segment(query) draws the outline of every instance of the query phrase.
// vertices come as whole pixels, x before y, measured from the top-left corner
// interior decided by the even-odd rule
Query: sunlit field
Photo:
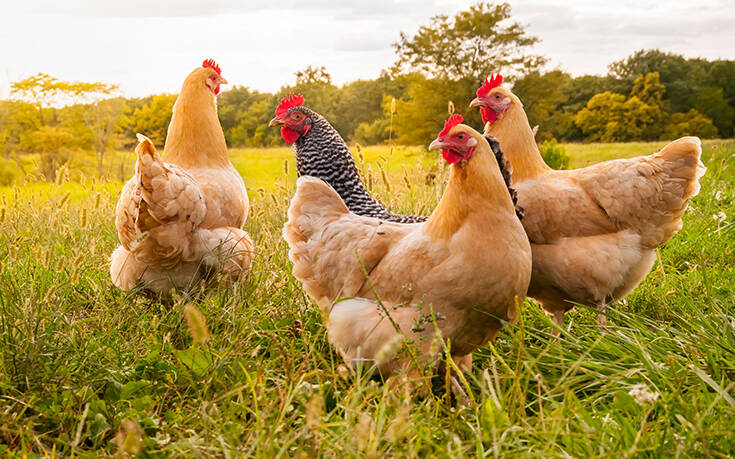
[[[114,208],[124,178],[133,173],[133,153],[109,155],[105,179],[96,179],[94,158],[77,158],[59,171],[54,182],[21,179],[0,189],[0,456],[92,457],[139,453],[143,456],[232,457],[251,455],[262,457],[511,456],[535,457],[730,456],[735,449],[735,248],[735,145],[724,141],[706,141],[703,160],[708,169],[699,195],[692,200],[682,231],[660,249],[660,262],[630,297],[608,308],[608,334],[596,327],[596,311],[580,308],[568,314],[560,339],[551,336],[551,321],[531,299],[525,302],[521,321],[504,329],[495,343],[476,350],[473,371],[467,375],[469,404],[458,403],[438,377],[430,394],[420,394],[383,384],[348,370],[329,344],[320,314],[293,277],[281,231],[297,174],[291,149],[231,149],[231,158],[248,185],[251,207],[246,227],[257,245],[252,274],[233,290],[212,281],[207,290],[179,292],[171,301],[120,292],[110,283],[107,260],[115,245]],[[423,147],[380,147],[352,148],[369,190],[397,212],[429,214],[441,194],[449,172],[438,154]],[[574,168],[611,158],[653,153],[665,143],[564,144]],[[195,344],[182,312],[186,304],[194,304],[205,315],[210,336],[206,343]],[[27,163],[29,178],[38,176],[31,161]]]

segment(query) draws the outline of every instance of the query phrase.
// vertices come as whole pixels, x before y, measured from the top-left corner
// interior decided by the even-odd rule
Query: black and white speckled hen
[[[377,218],[382,220],[403,223],[425,222],[428,217],[396,214],[387,209],[369,194],[361,180],[351,152],[340,135],[325,118],[309,108],[303,106],[303,96],[291,94],[280,102],[275,112],[276,116],[270,121],[269,126],[280,126],[283,139],[287,144],[293,145],[296,155],[298,176],[313,176],[326,182],[338,193],[350,211],[358,215]]]

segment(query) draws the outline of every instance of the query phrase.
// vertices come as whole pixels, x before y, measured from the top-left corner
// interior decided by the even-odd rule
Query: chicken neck
[[[498,213],[505,213],[515,219],[515,210],[496,161],[486,141],[482,140],[478,146],[471,159],[458,164],[452,165],[450,178],[441,200],[425,225],[426,231],[434,238],[451,238],[469,219],[479,219],[490,226],[496,218]]]
[[[534,178],[550,170],[541,156],[524,110],[521,105],[513,104],[502,118],[488,125],[485,132],[497,138],[504,154],[512,166],[513,182]]]
[[[184,83],[182,90],[174,106],[172,118],[168,130],[163,156],[163,161],[178,165],[186,169],[199,168],[214,168],[231,166],[224,135],[218,118],[215,98],[207,87],[202,84],[198,85],[188,79]]]

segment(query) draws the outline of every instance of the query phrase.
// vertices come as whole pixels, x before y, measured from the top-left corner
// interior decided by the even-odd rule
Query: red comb
[[[286,97],[281,100],[275,111],[276,116],[280,116],[284,114],[291,108],[302,105],[304,101],[304,97],[300,94],[296,95],[292,93]]]
[[[203,61],[202,66],[202,67],[207,68],[211,68],[214,70],[221,76],[221,70],[219,66],[220,65],[217,65],[213,59],[207,59]]]
[[[438,137],[441,137],[449,133],[452,128],[459,124],[463,121],[463,117],[458,114],[452,114],[449,118],[445,123],[443,130],[439,133]]]
[[[478,97],[482,97],[488,94],[490,91],[492,89],[499,86],[503,80],[503,76],[499,74],[491,74],[489,79],[486,77],[483,85],[478,89],[476,93]]]

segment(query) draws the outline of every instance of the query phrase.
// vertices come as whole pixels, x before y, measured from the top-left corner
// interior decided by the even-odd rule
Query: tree
[[[593,96],[588,102],[585,108],[578,112],[575,118],[575,123],[590,140],[611,142],[635,140],[651,140],[658,139],[666,122],[667,114],[662,110],[664,88],[658,80],[658,76],[655,72],[636,78],[630,95],[627,99],[622,95],[607,91]]]
[[[467,94],[472,94],[476,88],[476,84],[468,80],[456,81],[441,79],[430,79],[420,74],[413,73],[400,78],[410,81],[405,98],[396,99],[396,112],[393,118],[393,127],[395,141],[400,144],[415,145],[426,145],[436,137],[448,115],[448,102],[452,101],[464,117],[467,124],[472,125],[482,125],[478,110],[470,110],[467,104]],[[387,117],[389,117],[392,97],[385,97],[383,103],[383,107]]]
[[[731,61],[718,61],[714,62],[710,70],[712,82],[715,86],[722,88],[725,97],[731,106],[735,107],[735,61],[729,60]]]
[[[661,139],[668,140],[692,135],[704,138],[713,138],[717,136],[718,130],[709,118],[694,109],[692,109],[685,113],[676,113],[671,116],[669,122],[664,131]]]
[[[657,106],[663,108],[664,102],[663,104],[664,95],[666,91],[666,87],[660,83],[660,76],[658,72],[652,72],[644,75],[639,75],[634,81],[631,91],[631,97],[637,97],[645,104]]]
[[[725,98],[723,88],[709,86],[701,89],[693,100],[693,105],[696,110],[710,118],[718,130],[721,137],[733,137],[733,126],[735,122],[735,109],[728,104]]]
[[[81,117],[92,135],[93,146],[97,157],[98,178],[103,176],[104,153],[117,146],[117,135],[121,130],[122,126],[121,124],[122,116],[125,111],[126,107],[124,99],[118,97],[110,99],[97,100],[80,108]]]
[[[8,100],[0,101],[0,150],[6,159],[20,146],[20,138],[22,134],[38,129],[42,124],[40,112],[36,106],[27,102]]]
[[[309,65],[303,70],[295,72],[296,80],[296,85],[303,85],[316,84],[331,85],[332,83],[331,75],[329,74],[324,66],[317,67]]]
[[[176,95],[166,94],[152,96],[148,102],[142,108],[136,109],[131,118],[130,123],[134,131],[146,135],[155,145],[162,146],[165,142],[168,127],[172,114],[173,106],[177,97]]]
[[[523,101],[525,110],[531,126],[539,125],[540,129],[537,136],[537,140],[547,140],[553,138],[560,138],[568,133],[573,123],[573,114],[566,112],[563,108],[570,97],[564,89],[571,81],[569,74],[559,70],[555,70],[543,74],[538,71],[533,71],[516,80],[513,86],[513,93]]]
[[[341,119],[336,111],[336,107],[340,90],[332,84],[331,77],[324,67],[318,67],[308,66],[305,70],[295,72],[296,80],[296,85],[289,87],[283,87],[275,97],[271,108],[269,112],[272,118],[275,109],[279,101],[290,93],[299,93],[303,95],[305,100],[304,105],[314,110],[328,120],[340,133],[344,138],[347,134],[342,130]]]
[[[492,72],[511,72],[519,70],[526,71],[537,68],[547,60],[541,56],[530,54],[527,49],[540,40],[526,34],[522,25],[517,22],[510,22],[511,6],[507,3],[480,2],[450,18],[445,15],[439,15],[432,18],[428,26],[421,26],[416,34],[411,37],[402,32],[399,41],[393,44],[398,56],[394,69],[395,73],[418,71],[429,77],[455,80],[468,79],[476,83]]]
[[[118,86],[99,82],[73,82],[63,81],[46,74],[40,73],[11,84],[11,95],[19,99],[35,104],[41,114],[52,105],[66,105],[76,106],[80,121],[85,125],[92,142],[92,148],[97,156],[98,175],[102,176],[104,154],[111,145],[113,136],[119,131],[119,123],[123,110],[124,104],[121,99],[112,101],[106,100],[118,93]],[[49,155],[55,153],[44,149],[42,153]],[[75,131],[72,126],[70,132]],[[76,144],[83,145],[80,141]]]
[[[634,138],[639,138],[645,140],[654,140],[660,137],[667,116],[664,110],[664,96],[666,89],[660,82],[659,76],[658,72],[654,72],[638,76],[634,81],[629,100],[626,103],[627,116],[633,121],[637,133]]]
[[[625,96],[607,91],[602,93],[594,95],[588,102],[585,108],[578,113],[575,118],[575,124],[579,127],[589,140],[596,141],[603,140],[606,134],[608,123],[612,123],[619,122],[625,100]]]
[[[39,129],[22,134],[20,141],[20,147],[27,151],[40,153],[41,157],[39,168],[46,180],[54,180],[57,169],[71,158],[69,147],[74,144],[74,137],[70,129],[56,126],[43,125]]]
[[[686,59],[681,55],[659,51],[660,50],[640,50],[625,59],[611,63],[608,67],[610,74],[624,82],[631,88],[634,81],[639,76],[655,72],[659,73],[661,82],[665,86],[671,110],[675,112],[685,111],[691,108],[690,101],[707,77],[707,61],[700,59]]]

